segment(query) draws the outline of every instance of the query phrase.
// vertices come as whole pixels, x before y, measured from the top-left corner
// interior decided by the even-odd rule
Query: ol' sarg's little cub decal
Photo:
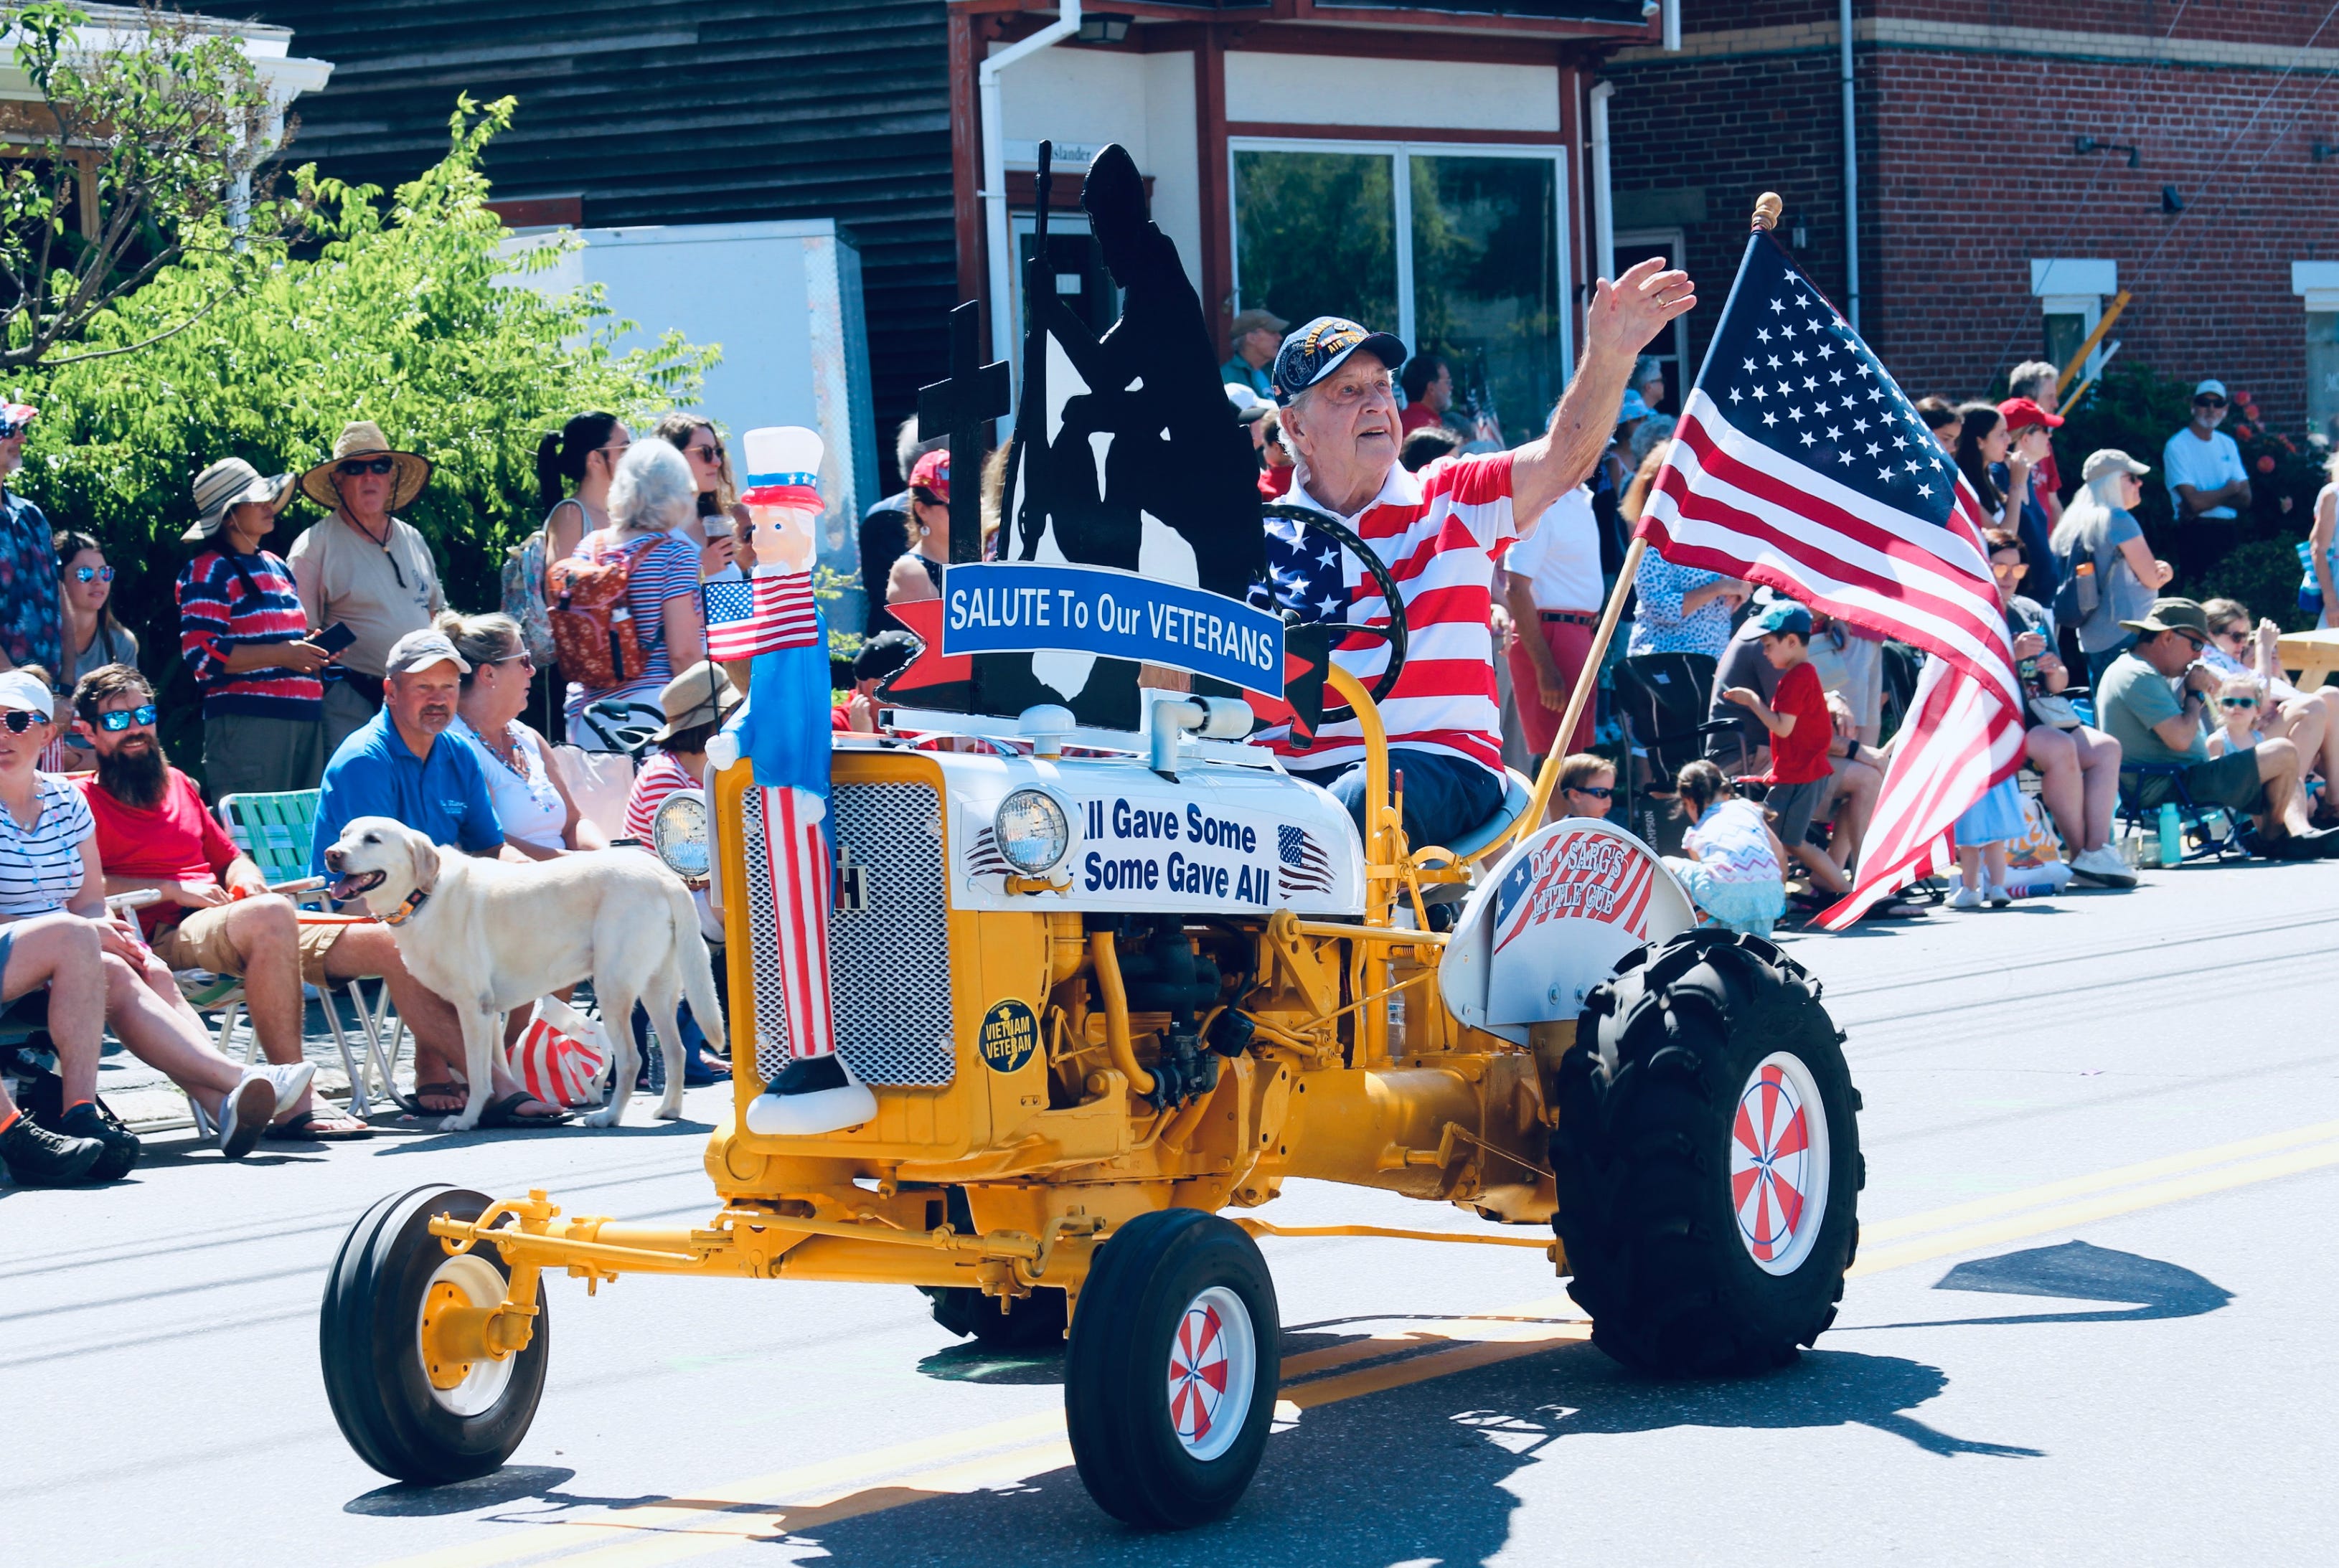
[[[1606,922],[1643,939],[1656,863],[1627,843],[1605,834],[1578,832],[1561,833],[1519,862],[1505,877],[1496,894],[1495,951],[1499,952],[1525,932],[1553,919],[1577,918]]]

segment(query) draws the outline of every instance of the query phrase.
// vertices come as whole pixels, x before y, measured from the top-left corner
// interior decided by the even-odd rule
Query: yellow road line
[[[386,1564],[384,1568],[496,1568],[557,1553],[563,1568],[647,1568],[932,1498],[1015,1484],[1072,1464],[1059,1408],[706,1489],[697,1494],[576,1520],[545,1521],[518,1534],[459,1545]],[[2326,1122],[2026,1188],[1863,1228],[1856,1275],[1867,1275],[2339,1164],[2339,1122]],[[1574,1318],[1576,1308],[1565,1296],[1552,1296],[1499,1312],[1465,1316],[1301,1354],[1286,1359],[1279,1416],[1538,1354],[1590,1337],[1590,1324]],[[1410,1346],[1448,1342],[1452,1347],[1404,1356]]]
[[[2339,1139],[2339,1121],[2331,1121],[2172,1156],[2064,1180],[1979,1198],[1904,1218],[1861,1227],[1862,1247],[2029,1209],[2044,1204],[2178,1175],[2307,1143]]]

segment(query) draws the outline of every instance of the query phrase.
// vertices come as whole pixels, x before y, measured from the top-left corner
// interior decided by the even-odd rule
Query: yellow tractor
[[[1769,942],[1706,926],[1655,853],[1604,820],[1542,822],[1557,754],[1463,843],[1409,846],[1377,707],[1403,661],[1402,621],[1374,690],[1335,666],[1327,691],[1354,710],[1367,745],[1367,825],[1252,745],[1240,703],[1157,690],[1143,734],[1084,732],[1052,707],[1010,719],[897,713],[902,730],[982,735],[989,749],[933,750],[890,733],[838,745],[830,822],[838,869],[830,951],[839,1047],[878,1105],[868,1123],[814,1139],[756,1136],[744,1110],[785,1058],[758,793],[741,762],[666,807],[659,843],[678,871],[706,872],[725,922],[735,1094],[704,1155],[715,1198],[697,1224],[643,1226],[566,1211],[542,1190],[500,1198],[435,1185],[381,1200],[355,1224],[334,1261],[321,1312],[322,1369],[340,1426],[364,1460],[397,1479],[442,1483],[497,1469],[528,1432],[547,1371],[547,1270],[597,1283],[639,1272],[888,1283],[925,1290],[944,1326],[996,1344],[1065,1339],[1066,1418],[1081,1479],[1101,1507],[1140,1527],[1186,1527],[1229,1513],[1260,1463],[1278,1392],[1279,1314],[1258,1236],[1310,1234],[1239,1217],[1300,1177],[1377,1188],[1471,1210],[1490,1243],[1540,1249],[1594,1321],[1594,1341],[1626,1365],[1657,1374],[1714,1374],[1781,1364],[1830,1326],[1856,1242],[1857,1097],[1816,982]]]

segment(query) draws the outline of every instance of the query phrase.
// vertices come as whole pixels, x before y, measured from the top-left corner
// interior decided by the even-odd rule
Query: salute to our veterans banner
[[[1111,568],[1060,564],[993,562],[948,567],[943,577],[941,653],[944,657],[995,652],[1069,651],[1173,667],[1273,696],[1282,695],[1284,677],[1283,624],[1279,617],[1215,593]]]

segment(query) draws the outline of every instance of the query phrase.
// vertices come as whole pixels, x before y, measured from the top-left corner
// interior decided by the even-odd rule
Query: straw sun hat
[[[371,421],[354,421],[347,424],[334,444],[332,457],[302,473],[299,488],[302,495],[331,511],[340,504],[335,469],[340,462],[357,459],[381,457],[392,460],[392,489],[387,509],[395,513],[411,503],[428,480],[432,469],[430,462],[420,455],[391,449],[379,426]]]

